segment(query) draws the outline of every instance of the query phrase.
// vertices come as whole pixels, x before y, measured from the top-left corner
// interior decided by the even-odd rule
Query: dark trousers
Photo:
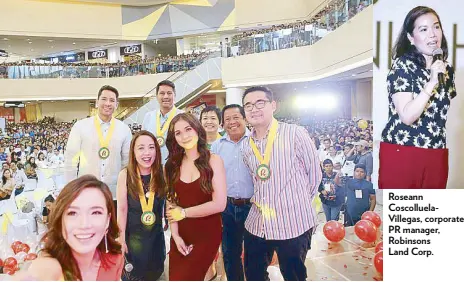
[[[223,233],[222,246],[224,266],[228,281],[244,281],[244,271],[241,258],[243,241],[245,228],[244,227],[245,222],[251,207],[251,204],[235,205],[228,201],[226,208],[222,214]]]
[[[271,262],[274,251],[276,251],[279,262],[280,271],[286,281],[304,281],[307,277],[305,262],[306,256],[311,244],[312,228],[301,235],[295,238],[284,240],[268,240],[253,235],[245,230],[244,238],[245,254],[245,273],[248,281],[269,281],[267,269]]]

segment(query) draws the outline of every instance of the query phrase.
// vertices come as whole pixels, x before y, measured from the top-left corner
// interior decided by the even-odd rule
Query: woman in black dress
[[[128,166],[120,172],[117,187],[117,219],[121,234],[120,240],[127,262],[134,266],[131,271],[124,270],[122,280],[158,280],[164,270],[164,262],[166,257],[165,240],[162,225],[162,217],[165,201],[165,183],[161,163],[161,155],[160,148],[156,139],[150,132],[142,130],[133,137],[130,149]]]
[[[383,189],[400,188],[446,188],[448,173],[448,150],[446,146],[446,122],[451,100],[456,96],[453,67],[446,61],[448,52],[447,43],[438,14],[431,8],[420,6],[411,10],[406,17],[401,31],[393,51],[393,64],[387,78],[389,99],[389,119],[382,133],[382,141],[380,145],[380,152],[379,187]]]

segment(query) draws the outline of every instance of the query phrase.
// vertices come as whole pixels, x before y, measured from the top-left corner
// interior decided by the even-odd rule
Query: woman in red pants
[[[387,78],[389,98],[389,120],[382,133],[382,141],[380,145],[380,156],[379,185],[380,189],[436,188],[446,188],[448,173],[448,150],[446,146],[446,122],[451,100],[456,96],[453,67],[446,61],[448,52],[447,42],[442,29],[440,18],[433,9],[423,6],[412,9],[407,15],[393,51],[393,64]]]

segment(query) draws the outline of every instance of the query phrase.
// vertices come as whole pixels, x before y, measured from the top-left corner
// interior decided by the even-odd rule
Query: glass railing
[[[142,98],[138,99],[128,106],[115,117],[120,120],[124,120],[138,109],[150,101],[155,94],[156,96],[155,90],[156,92],[156,86],[149,90]],[[199,65],[209,59],[213,58],[220,57],[220,52],[213,52],[202,58],[196,65]],[[181,74],[176,76],[176,73],[173,74],[167,79],[170,80],[174,83],[180,78],[187,73],[188,70],[184,70]]]
[[[372,4],[373,0],[331,0],[320,4],[326,6],[319,13],[307,20],[264,29],[248,31],[233,37],[230,48],[226,53],[228,57],[233,56],[238,56],[297,47],[311,45],[315,43],[329,33],[333,31],[359,13],[365,8]]]
[[[172,72],[186,71],[194,68],[205,60],[210,55],[205,53],[194,58],[184,59],[169,59],[165,61],[146,63],[133,63],[98,65],[35,65],[14,65],[0,64],[0,78],[9,79],[31,79],[54,78],[103,78],[120,77]]]

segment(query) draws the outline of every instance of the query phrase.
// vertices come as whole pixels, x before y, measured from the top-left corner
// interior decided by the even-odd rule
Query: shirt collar
[[[97,115],[98,120],[102,126],[102,124],[110,124],[113,117],[109,120],[111,121],[105,122],[100,118],[98,114]]]
[[[250,137],[256,140],[257,139],[256,136],[256,130],[254,127],[251,132]],[[273,122],[272,120],[268,127],[266,133],[263,138],[264,139],[265,137],[266,139],[268,135]]]
[[[163,115],[161,111],[160,109],[159,112],[159,113],[162,118],[167,118],[172,111],[177,109],[175,107],[174,105],[171,110],[167,113],[165,114],[167,115]]]
[[[250,136],[251,134],[250,130],[247,128],[246,127],[245,133],[241,138],[239,141],[239,142],[243,139]],[[230,137],[227,133],[223,135],[220,139],[221,140],[226,140],[232,142],[233,142],[230,138]]]

